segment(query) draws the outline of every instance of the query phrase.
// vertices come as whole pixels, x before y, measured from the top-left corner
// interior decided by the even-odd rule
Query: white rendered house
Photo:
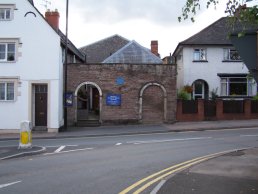
[[[227,18],[221,18],[198,33],[189,38],[184,41],[179,43],[173,54],[176,60],[178,74],[177,77],[177,88],[178,90],[182,89],[185,85],[189,85],[193,87],[192,98],[195,99],[199,98],[206,99],[211,98],[211,94],[216,93],[219,97],[230,98],[234,97],[243,98],[250,97],[256,95],[257,91],[257,85],[253,78],[250,76],[249,71],[228,38],[229,26],[228,28]]]
[[[62,33],[57,29],[49,24],[34,6],[32,0],[1,0],[0,5],[0,97],[0,132],[17,132],[20,127],[20,122],[24,120],[30,120],[34,128],[42,128],[51,132],[57,132],[59,128],[63,125],[63,57],[64,54]],[[74,50],[80,54],[80,52],[74,48],[71,48],[70,53]],[[75,54],[75,58],[79,57],[84,58]],[[59,19],[59,14],[57,14],[57,19]],[[51,13],[55,14],[58,12],[50,12]],[[74,46],[70,43],[70,47]]]

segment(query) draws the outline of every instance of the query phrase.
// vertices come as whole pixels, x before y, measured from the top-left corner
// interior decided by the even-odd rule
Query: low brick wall
[[[102,123],[146,123],[175,122],[176,103],[176,65],[151,64],[68,64],[68,91],[73,92],[76,97],[75,91],[81,83],[92,82],[99,86],[103,94],[100,100],[102,102],[101,106],[100,119]],[[106,96],[111,93],[112,94],[121,94],[121,106],[108,106],[106,103]],[[76,122],[76,107],[74,106],[68,108],[68,124],[73,126]],[[124,84],[120,85],[115,82],[118,77],[123,78]]]
[[[213,120],[238,120],[257,119],[258,117],[258,113],[254,112],[252,114],[252,109],[251,105],[252,101],[248,99],[242,101],[243,105],[243,111],[238,113],[229,113],[225,112],[225,110],[223,106],[223,100],[221,99],[217,99],[216,102],[216,113],[213,118]],[[205,102],[202,98],[197,100],[198,105],[198,109],[197,113],[193,113],[189,114],[183,113],[183,101],[181,100],[177,100],[177,110],[176,117],[177,121],[201,121],[210,120],[206,117],[205,112]]]

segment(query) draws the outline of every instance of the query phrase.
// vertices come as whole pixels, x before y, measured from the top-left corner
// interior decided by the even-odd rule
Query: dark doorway
[[[39,85],[35,85],[35,120],[35,126],[47,126],[47,104],[48,92],[48,88],[46,84],[41,84]]]
[[[77,126],[82,126],[99,125],[100,105],[99,99],[100,97],[98,89],[94,86],[89,84],[84,84],[86,85],[81,86],[77,94]]]

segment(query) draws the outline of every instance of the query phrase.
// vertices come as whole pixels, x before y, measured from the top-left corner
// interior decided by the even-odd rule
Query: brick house
[[[142,46],[135,41],[130,41],[118,35],[115,35],[92,44],[81,49],[87,57],[87,63],[83,64],[70,64],[68,67],[68,89],[74,96],[74,101],[73,106],[68,109],[68,125],[86,126],[92,123],[97,124],[102,124],[115,123],[119,124],[136,123],[158,123],[171,122],[175,121],[176,97],[176,65],[163,65],[162,60],[148,49]],[[158,51],[156,47],[155,51]]]

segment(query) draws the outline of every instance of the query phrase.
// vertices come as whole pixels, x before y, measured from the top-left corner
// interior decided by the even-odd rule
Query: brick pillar
[[[223,100],[221,99],[216,99],[216,116],[217,120],[223,120],[223,114],[224,116],[223,111]]]
[[[244,102],[244,115],[245,119],[251,119],[252,115],[251,114],[251,100],[249,99],[245,99]]]

